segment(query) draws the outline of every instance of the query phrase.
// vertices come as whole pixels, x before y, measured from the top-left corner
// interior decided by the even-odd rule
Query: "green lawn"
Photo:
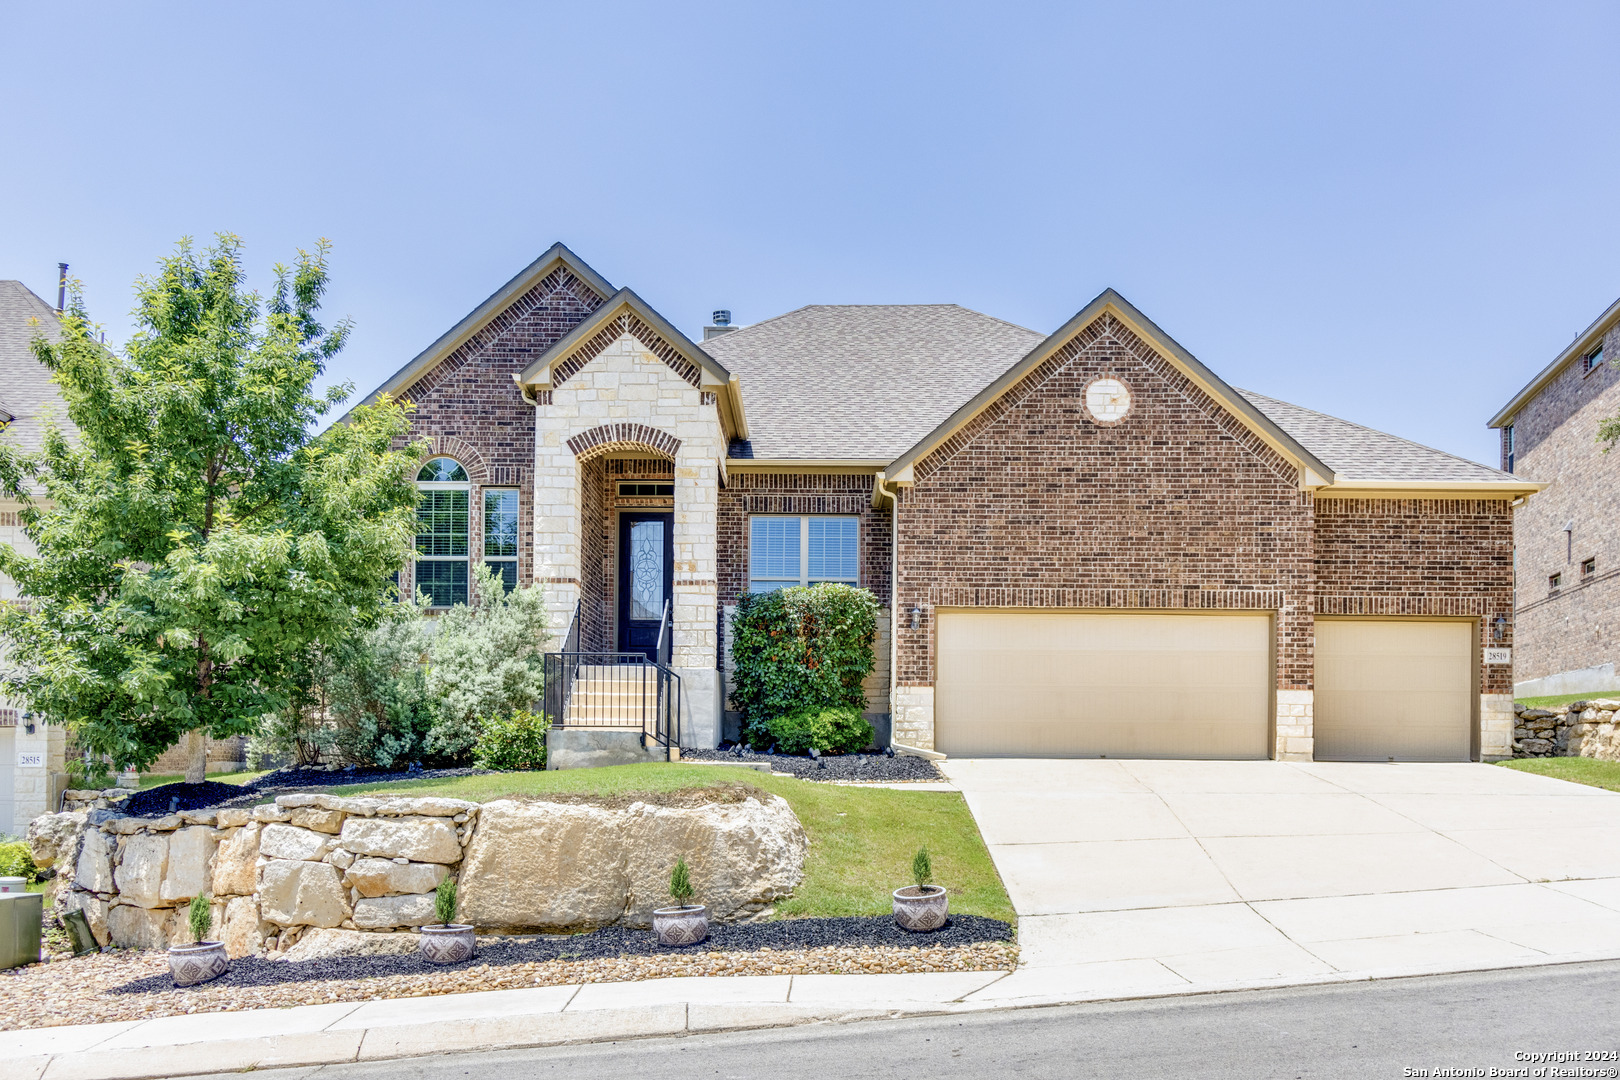
[[[266,771],[238,771],[240,772],[207,773],[207,780],[237,785],[244,784],[265,775]],[[184,774],[142,774],[139,779],[139,787],[143,789],[179,782],[184,779]]]
[[[1515,700],[1515,705],[1527,707],[1549,709],[1579,701],[1599,699],[1620,699],[1620,691],[1605,693],[1584,693],[1522,698]]]
[[[713,786],[728,781],[747,783],[787,799],[811,838],[805,879],[793,897],[776,905],[781,916],[838,916],[888,914],[892,909],[891,890],[909,884],[909,866],[917,847],[928,846],[936,880],[949,889],[952,911],[1014,921],[1012,906],[962,796],[956,792],[914,792],[813,783],[742,768],[673,763],[653,763],[591,769],[493,774],[452,779],[336,787],[332,790],[346,795],[377,791],[453,797],[482,802],[512,794],[589,793],[608,795]]]
[[[1551,757],[1547,758],[1517,759],[1498,763],[1504,767],[1620,792],[1620,763],[1581,757]]]

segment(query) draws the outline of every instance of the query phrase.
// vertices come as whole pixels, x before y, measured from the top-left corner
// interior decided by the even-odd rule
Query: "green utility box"
[[[43,893],[0,893],[0,970],[40,962],[41,932],[43,909]]]

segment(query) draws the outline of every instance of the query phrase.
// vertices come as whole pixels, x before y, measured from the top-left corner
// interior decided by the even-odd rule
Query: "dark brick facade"
[[[1094,323],[917,466],[915,487],[902,490],[899,508],[897,610],[924,609],[919,630],[897,617],[899,684],[930,685],[934,682],[934,608],[988,606],[1067,608],[1244,609],[1278,611],[1277,686],[1286,690],[1312,687],[1313,506],[1311,497],[1299,490],[1296,470],[1122,324],[1107,317]],[[1098,425],[1084,412],[1084,389],[1105,373],[1120,379],[1132,390],[1133,408],[1123,424]]]
[[[1516,581],[1519,633],[1514,656],[1514,677],[1522,681],[1620,661],[1620,535],[1613,527],[1620,514],[1620,453],[1605,454],[1596,440],[1599,422],[1620,413],[1620,372],[1605,362],[1587,372],[1581,358],[1575,358],[1511,418],[1515,448],[1513,472],[1526,479],[1550,484],[1515,511]],[[1607,331],[1602,352],[1607,359],[1620,358],[1620,328]],[[1506,433],[1501,463],[1507,467]]]
[[[604,299],[566,269],[558,268],[526,292],[441,362],[399,395],[415,404],[410,435],[433,440],[434,452],[456,457],[467,468],[473,487],[470,503],[470,555],[474,562],[482,557],[482,487],[509,486],[519,489],[520,511],[519,581],[531,580],[534,562],[533,488],[534,440],[534,409],[521,395],[511,376],[544,352],[600,305]],[[412,566],[402,573],[401,588],[412,588]]]
[[[1512,646],[1514,623],[1512,608],[1513,514],[1508,500],[1324,499],[1316,501],[1316,612],[1325,615],[1468,616],[1476,618],[1476,635],[1479,646]],[[1511,694],[1513,673],[1508,665],[1480,666],[1480,693]],[[1498,616],[1505,619],[1501,641],[1493,637]]]

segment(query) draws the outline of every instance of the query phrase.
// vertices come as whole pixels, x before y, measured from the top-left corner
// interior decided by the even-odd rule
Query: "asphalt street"
[[[1434,1076],[1620,1076],[1620,961],[1276,990],[991,1012],[962,1016],[790,1028],[257,1072],[263,1078],[341,1080],[475,1080],[562,1076],[634,1080],[705,1080],[766,1077],[776,1080],[842,1080],[868,1077],[941,1080],[990,1080],[998,1077],[1241,1080]]]

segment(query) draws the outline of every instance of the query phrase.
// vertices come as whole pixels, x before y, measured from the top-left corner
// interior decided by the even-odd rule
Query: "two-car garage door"
[[[947,611],[939,614],[935,702],[935,746],[945,753],[964,756],[1231,758],[1270,757],[1271,621],[1269,614],[1101,614],[1013,611]]]
[[[977,610],[940,612],[935,690],[935,746],[950,755],[968,756],[1097,757],[1242,759],[1272,756],[1272,620],[1269,613],[1096,613]],[[1321,619],[1316,623],[1315,759],[1465,761],[1473,755],[1473,623],[1415,619]]]

